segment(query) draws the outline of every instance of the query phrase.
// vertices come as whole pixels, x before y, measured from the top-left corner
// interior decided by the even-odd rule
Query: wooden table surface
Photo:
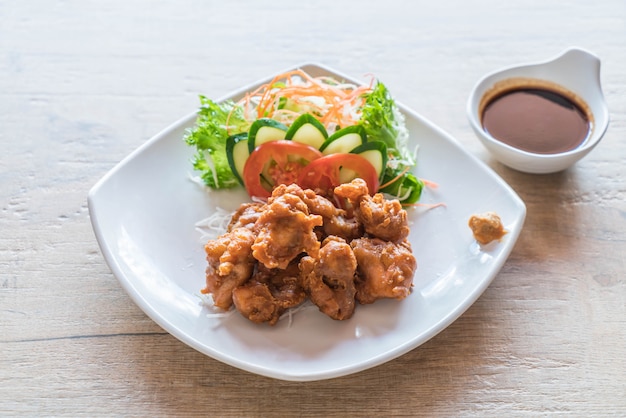
[[[1,0],[0,13],[0,416],[525,416],[626,416],[626,109],[626,4],[623,0],[591,1],[409,1],[208,1],[42,1],[14,2]],[[385,82],[396,98],[445,130],[510,184],[527,205],[526,223],[512,254],[486,292],[454,323],[425,344],[386,364],[342,378],[304,383],[275,380],[236,369],[197,352],[161,329],[131,301],[105,263],[91,227],[86,200],[89,189],[115,164],[170,123],[196,110],[198,93],[216,98],[272,73],[305,61],[316,61],[356,76],[372,73]],[[465,115],[465,104],[473,84],[485,73],[515,63],[548,59],[573,45],[589,49],[602,59],[602,81],[612,120],[602,143],[591,154],[567,171],[549,175],[529,175],[508,169],[491,158],[472,133]]]

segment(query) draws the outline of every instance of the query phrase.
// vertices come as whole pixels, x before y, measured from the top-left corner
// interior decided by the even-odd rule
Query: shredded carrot
[[[287,125],[290,125],[296,119],[300,116],[300,113],[291,110],[285,109],[280,109],[276,111],[275,111],[273,115],[273,118],[278,121]]]
[[[415,203],[402,203],[402,206],[419,207],[424,207],[430,210],[439,207],[447,207],[447,205],[446,204],[442,202],[433,204],[421,203],[417,202]]]
[[[439,187],[438,183],[436,183],[432,181],[421,178],[420,180],[424,183],[425,186],[429,187],[434,189]]]
[[[301,70],[297,69],[277,75],[273,79],[247,94],[236,103],[243,108],[245,117],[251,122],[255,119],[264,117],[281,118],[286,122],[290,123],[294,121],[287,109],[277,109],[282,99],[287,99],[299,106],[306,107],[327,127],[333,124],[340,126],[348,126],[356,123],[354,112],[348,112],[347,109],[356,109],[364,103],[364,94],[372,90],[373,80],[367,85],[358,85],[340,82],[334,78],[325,76],[314,77]],[[227,119],[227,126],[231,116],[232,110]],[[318,98],[320,102],[310,98]],[[276,86],[280,83],[280,87]]]

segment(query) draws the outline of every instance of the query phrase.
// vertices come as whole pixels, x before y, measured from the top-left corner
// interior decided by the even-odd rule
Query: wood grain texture
[[[626,149],[626,6],[623,0],[589,1],[397,1],[256,2],[252,1],[110,1],[101,4],[71,0],[16,2],[0,0],[0,305],[0,415],[5,416],[443,416],[626,416],[626,194],[624,161]],[[87,190],[120,160],[165,126],[196,109],[198,93],[217,98],[243,85],[303,61],[317,61],[359,77],[371,72],[386,83],[396,98],[444,129],[502,176],[527,203],[527,222],[512,255],[490,287],[460,319],[422,346],[387,364],[350,376],[327,381],[303,383],[277,381],[240,371],[196,352],[162,330],[132,303],[104,262],[91,229],[86,203]],[[591,50],[602,59],[602,81],[611,114],[611,125],[601,144],[587,157],[566,172],[541,176],[518,173],[495,162],[474,138],[465,116],[465,103],[473,84],[485,73],[514,63],[547,59],[573,44]]]

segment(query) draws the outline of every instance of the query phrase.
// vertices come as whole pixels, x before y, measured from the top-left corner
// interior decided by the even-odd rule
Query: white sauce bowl
[[[478,138],[491,154],[500,162],[516,170],[529,173],[541,174],[557,172],[566,169],[588,154],[600,141],[609,126],[609,114],[600,83],[600,60],[594,55],[582,49],[570,48],[555,58],[544,62],[519,65],[499,70],[487,75],[478,82],[471,93],[467,105],[467,113],[470,124]],[[586,140],[578,147],[569,151],[553,154],[540,154],[521,150],[497,140],[484,130],[481,121],[485,95],[494,89],[497,83],[519,78],[534,79],[558,85],[582,99],[592,117],[591,131]]]

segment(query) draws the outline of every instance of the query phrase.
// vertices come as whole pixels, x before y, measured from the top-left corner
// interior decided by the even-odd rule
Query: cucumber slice
[[[242,177],[243,170],[250,153],[248,147],[249,142],[247,132],[236,134],[227,138],[226,145],[226,153],[229,165],[234,175],[242,186],[244,183]]]
[[[353,170],[343,167],[339,170],[339,174],[338,176],[340,183],[344,184],[349,183],[353,180],[358,177],[357,173]]]
[[[381,141],[371,141],[363,144],[352,150],[351,153],[358,154],[368,160],[374,167],[379,177],[379,180],[382,180],[387,162],[387,147],[385,143]]]
[[[367,142],[365,130],[361,125],[354,125],[339,130],[332,135],[324,142],[320,148],[320,151],[325,155],[337,153],[348,153],[357,147]]]
[[[248,150],[250,154],[257,146],[267,142],[284,139],[288,128],[283,124],[275,120],[268,118],[260,118],[251,124],[248,134]]]
[[[321,122],[313,116],[309,114],[303,114],[295,120],[285,135],[285,139],[305,144],[313,147],[319,149],[329,136],[325,128]]]

